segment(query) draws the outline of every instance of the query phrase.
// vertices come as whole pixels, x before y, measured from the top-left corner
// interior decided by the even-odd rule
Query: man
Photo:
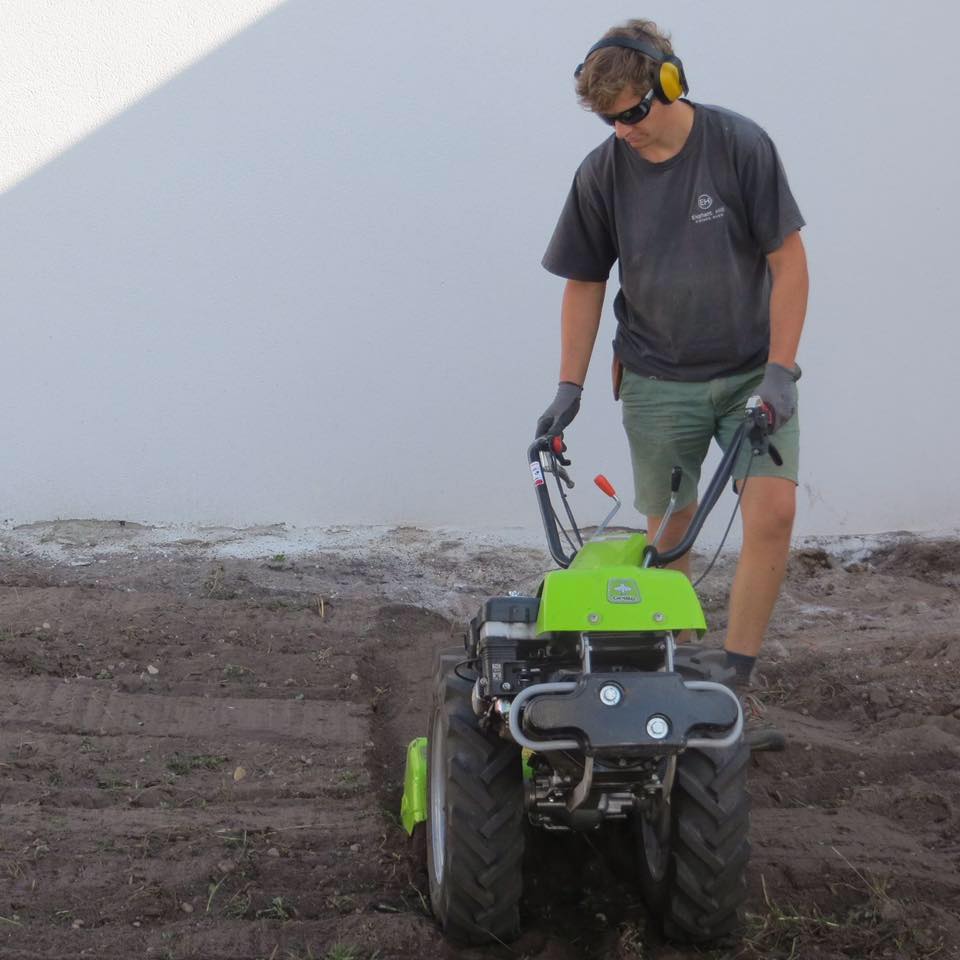
[[[676,511],[665,528],[660,549],[677,544],[696,508],[697,480],[712,436],[724,447],[744,415],[746,400],[756,393],[770,406],[782,467],[767,456],[754,458],[744,484],[750,452],[745,449],[734,476],[742,491],[743,543],[731,593],[725,652],[747,709],[747,739],[753,750],[784,748],[784,736],[764,720],[750,678],[785,572],[795,507],[799,439],[795,359],[806,309],[808,282],[805,254],[799,231],[804,224],[773,143],[757,124],[731,111],[686,101],[687,79],[668,38],[650,21],[632,20],[607,32],[576,71],[579,101],[614,130],[580,165],[542,264],[566,280],[561,309],[561,368],[557,396],[537,422],[537,435],[560,433],[575,416],[598,329],[610,267],[618,260],[620,288],[615,300],[614,395],[619,398],[633,462],[636,508],[647,516],[650,537],[657,533],[668,502],[671,467],[684,468]],[[675,565],[689,575],[689,556]]]

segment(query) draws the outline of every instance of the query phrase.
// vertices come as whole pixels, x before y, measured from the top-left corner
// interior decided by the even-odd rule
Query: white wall
[[[538,523],[523,453],[537,415],[553,395],[558,357],[558,306],[562,283],[538,265],[576,165],[606,131],[574,103],[571,69],[607,25],[644,13],[667,25],[687,66],[694,99],[731,106],[764,124],[778,143],[804,214],[813,288],[804,344],[801,533],[948,529],[960,525],[960,461],[953,399],[958,357],[953,177],[959,145],[952,100],[960,75],[952,49],[960,17],[951,5],[874,3],[656,2],[642,10],[611,2],[327,3],[304,0],[164,4],[111,0],[82,4],[11,0],[0,6],[0,261],[3,271],[3,417],[0,421],[0,516],[25,521],[66,515],[222,522],[410,522],[490,526]],[[629,463],[606,377],[614,321],[608,316],[584,396],[584,410],[569,434],[582,487],[601,468],[626,491]],[[601,514],[601,495],[584,492],[583,513]]]
[[[192,0],[130,0],[63,3],[59,0],[7,0],[0,10],[0,89],[4,90],[2,114],[4,136],[0,140],[0,189],[4,191],[89,133],[280,4],[283,0]]]

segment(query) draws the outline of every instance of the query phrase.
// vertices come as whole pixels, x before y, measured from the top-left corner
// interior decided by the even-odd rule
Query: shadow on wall
[[[73,515],[212,521],[394,520],[422,512],[430,501],[429,473],[449,454],[438,441],[470,420],[474,402],[452,357],[468,354],[481,342],[475,319],[454,328],[468,298],[473,318],[484,316],[484,293],[457,272],[483,255],[484,240],[460,223],[497,218],[499,211],[467,188],[481,166],[481,131],[450,129],[459,83],[472,69],[471,57],[492,56],[480,42],[469,55],[437,46],[410,17],[362,2],[338,14],[325,4],[291,0],[0,197],[0,254],[4,267],[6,413],[0,435],[8,466],[0,485],[4,514],[20,520]],[[452,27],[455,14],[437,2],[418,12],[435,16],[440,31]],[[433,68],[447,74],[444,86],[428,82]]]

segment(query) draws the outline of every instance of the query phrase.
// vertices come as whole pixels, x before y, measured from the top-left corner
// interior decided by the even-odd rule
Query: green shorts
[[[663,516],[670,499],[670,476],[673,466],[682,467],[683,477],[677,500],[677,510],[696,501],[702,465],[713,437],[725,450],[744,416],[746,402],[760,384],[764,371],[762,367],[750,372],[703,382],[679,382],[643,376],[624,370],[620,393],[623,421],[630,447],[634,476],[636,509],[646,516]],[[745,444],[735,466],[734,479],[746,477],[748,463],[750,476],[781,477],[797,483],[799,462],[799,419],[795,415],[775,436],[773,441],[783,460],[782,466],[777,466],[768,454],[751,459],[751,451]]]

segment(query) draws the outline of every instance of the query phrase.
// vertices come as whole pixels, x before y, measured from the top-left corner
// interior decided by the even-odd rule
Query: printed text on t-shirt
[[[708,194],[702,194],[697,197],[697,206],[700,212],[691,215],[691,220],[695,223],[700,223],[722,219],[727,211],[725,206],[714,207],[714,202],[712,197]]]

